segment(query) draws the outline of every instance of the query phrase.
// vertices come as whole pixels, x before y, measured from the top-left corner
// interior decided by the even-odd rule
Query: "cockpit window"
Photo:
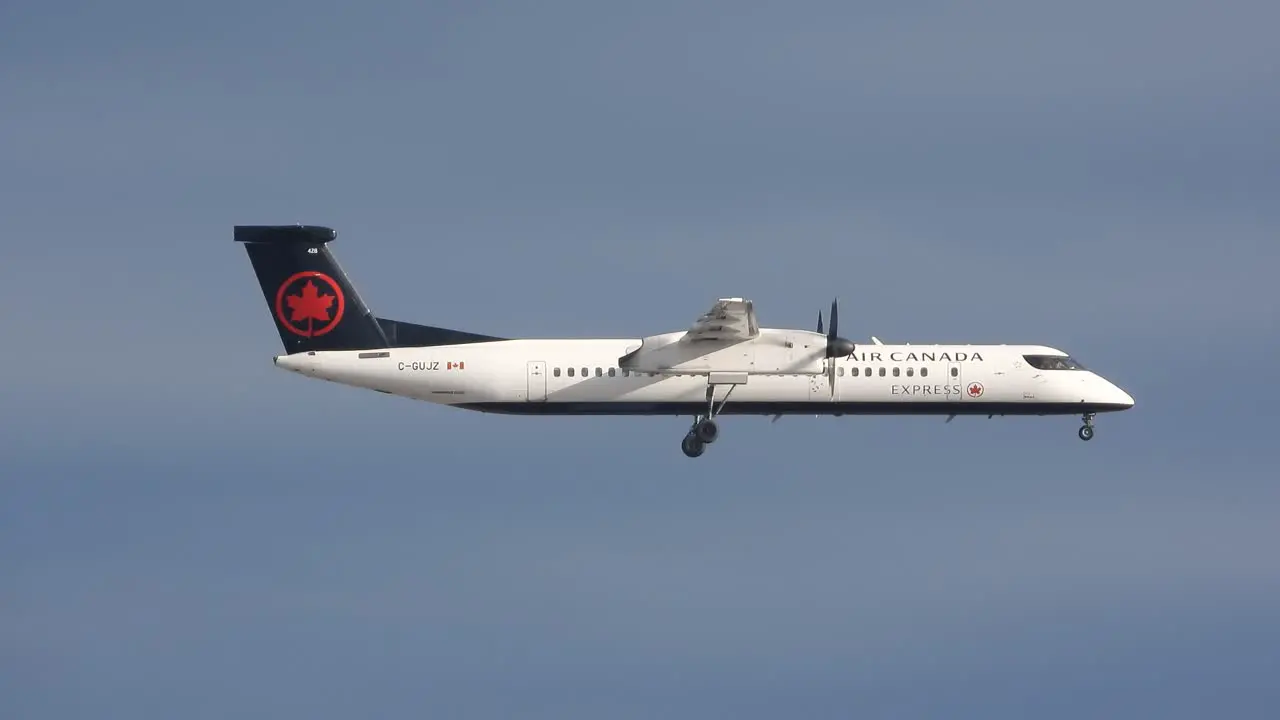
[[[1074,359],[1068,356],[1046,355],[1023,355],[1024,359],[1031,367],[1042,370],[1087,370],[1084,366]]]

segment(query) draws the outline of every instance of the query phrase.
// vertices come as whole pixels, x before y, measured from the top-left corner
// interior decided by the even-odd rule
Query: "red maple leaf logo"
[[[303,288],[300,295],[291,295],[286,298],[289,306],[292,311],[291,320],[295,323],[305,319],[328,322],[329,318],[328,311],[335,298],[331,295],[320,295],[316,286],[310,279],[307,283]]]
[[[332,278],[322,273],[313,271],[303,271],[294,274],[282,282],[277,291],[275,302],[275,315],[281,327],[295,334],[309,338],[319,337],[333,330],[339,323],[344,314],[345,302],[341,288]],[[285,295],[289,290],[296,290],[295,294]],[[304,280],[305,284],[298,288],[296,284]]]
[[[976,397],[977,395],[981,394],[982,390],[981,386],[975,383],[969,387],[969,394]]]
[[[314,326],[312,321],[329,322],[329,309],[335,299],[333,295],[321,295],[313,281],[309,279],[299,295],[290,295],[285,298],[292,312],[290,318],[293,323],[298,323],[307,320],[307,335],[311,336]]]

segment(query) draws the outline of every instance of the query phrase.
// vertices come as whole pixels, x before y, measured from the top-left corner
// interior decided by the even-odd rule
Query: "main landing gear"
[[[1078,432],[1078,436],[1081,440],[1086,441],[1091,440],[1094,436],[1094,432],[1093,423],[1094,413],[1085,413],[1082,418],[1084,423]]]
[[[694,458],[701,456],[704,452],[707,445],[711,444],[718,438],[719,430],[715,418],[723,408],[735,385],[730,384],[729,389],[717,407],[715,402],[714,395],[716,385],[709,385],[707,391],[708,411],[706,415],[696,415],[694,421],[681,443],[682,450],[687,457]]]
[[[685,455],[692,458],[700,457],[705,450],[705,446],[715,441],[718,436],[718,427],[714,419],[698,417],[694,424],[682,440],[681,447]]]

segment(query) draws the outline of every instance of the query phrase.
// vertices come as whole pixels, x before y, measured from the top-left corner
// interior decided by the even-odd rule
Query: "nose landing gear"
[[[1094,413],[1085,413],[1082,418],[1084,423],[1078,432],[1078,436],[1081,440],[1086,441],[1091,440],[1094,436],[1094,432],[1093,423]]]

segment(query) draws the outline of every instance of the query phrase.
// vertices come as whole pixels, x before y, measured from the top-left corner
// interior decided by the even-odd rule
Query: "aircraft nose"
[[[1123,409],[1128,409],[1133,407],[1135,403],[1134,398],[1128,393],[1112,383],[1114,400],[1115,404],[1122,406]]]

